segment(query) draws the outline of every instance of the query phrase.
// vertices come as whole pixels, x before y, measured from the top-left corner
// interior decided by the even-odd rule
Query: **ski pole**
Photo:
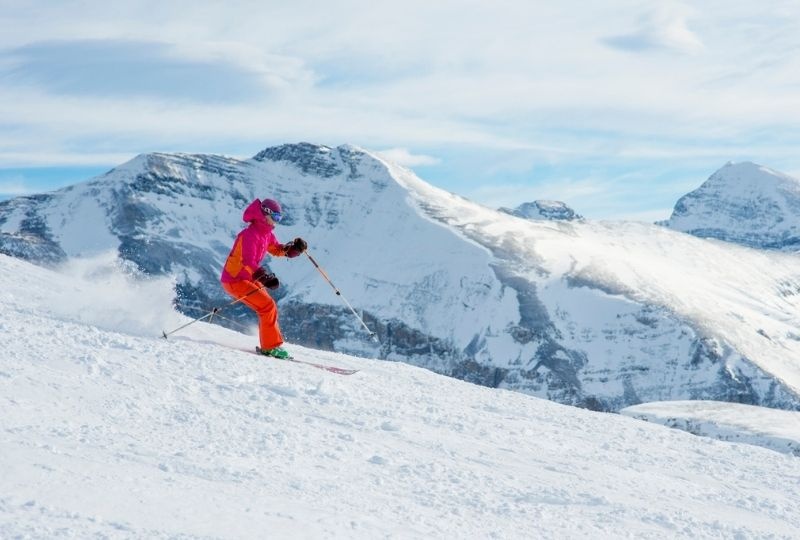
[[[263,289],[263,284],[262,286],[249,292],[242,296],[228,303],[221,307],[214,307],[210,312],[203,316],[195,319],[169,332],[163,331],[162,329],[162,335],[165,340],[170,335],[177,332],[190,325],[203,320],[209,318],[227,308],[242,301],[247,297]]]
[[[305,253],[313,264],[323,277],[330,285],[334,290],[336,295],[339,296],[352,312],[369,334],[371,338],[377,340],[376,334],[370,330],[363,320],[358,314],[352,306],[333,283],[326,273],[311,255],[310,255],[306,249]]]

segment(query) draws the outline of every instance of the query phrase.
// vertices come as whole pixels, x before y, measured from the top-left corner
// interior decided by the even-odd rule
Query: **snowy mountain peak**
[[[304,142],[298,143],[290,143],[266,148],[252,158],[258,161],[272,160],[275,161],[287,161],[296,162],[308,160],[311,156],[329,156],[332,151],[332,147]]]
[[[534,200],[536,201],[524,203],[513,209],[502,207],[499,211],[522,218],[532,220],[561,220],[566,221],[581,220],[584,218],[563,202],[559,201],[545,200]]]
[[[353,153],[352,147],[341,147],[334,149],[327,146],[302,142],[295,144],[286,144],[267,148],[254,156],[253,160],[261,162],[268,161],[291,163],[305,174],[312,174],[328,178],[341,174],[344,170],[344,157]]]
[[[800,185],[800,181],[794,178],[762,165],[748,161],[737,163],[729,162],[709,177],[707,183],[712,186],[723,186],[728,188],[737,187],[744,189],[750,189],[754,184],[762,187],[783,188],[795,188]]]
[[[669,220],[661,224],[670,228],[698,236],[734,242],[754,247],[796,250],[800,244],[800,180],[752,162],[728,163],[713,174],[697,189],[679,199]]]

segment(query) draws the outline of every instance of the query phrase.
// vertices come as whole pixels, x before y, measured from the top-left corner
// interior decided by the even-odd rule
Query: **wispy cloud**
[[[441,160],[431,156],[419,154],[412,154],[407,148],[393,148],[391,149],[383,150],[376,152],[380,155],[391,161],[408,167],[421,166],[430,166],[439,164]]]
[[[137,153],[121,153],[117,152],[99,153],[70,152],[51,148],[50,146],[46,145],[24,150],[13,151],[5,150],[0,150],[0,160],[5,166],[14,167],[82,166],[94,167],[120,164],[134,157]]]
[[[615,48],[638,52],[653,49],[665,49],[689,53],[696,53],[703,49],[703,41],[688,27],[688,9],[680,5],[664,3],[657,6],[651,11],[641,17],[637,28],[631,32],[605,38],[601,41]]]
[[[116,97],[121,98],[141,96],[170,100],[226,103],[256,100],[266,98],[271,90],[266,79],[256,72],[215,59],[183,58],[178,53],[178,49],[166,43],[119,40],[85,40],[73,41],[61,40],[37,42],[12,49],[0,54],[0,62],[9,66],[2,75],[2,82],[7,85],[34,86],[50,93],[72,96]]]

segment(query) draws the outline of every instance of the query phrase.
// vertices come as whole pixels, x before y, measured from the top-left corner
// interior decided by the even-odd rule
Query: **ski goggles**
[[[272,220],[276,222],[280,222],[282,218],[282,214],[279,212],[275,212],[269,209],[265,209],[265,214],[269,216]]]
[[[269,203],[275,203],[275,201],[270,201],[266,200],[261,202],[261,210],[265,216],[270,216],[274,222],[280,222],[282,217],[279,206],[277,211],[270,208]]]

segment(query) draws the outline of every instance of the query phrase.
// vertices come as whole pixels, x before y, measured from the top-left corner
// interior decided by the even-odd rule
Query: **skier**
[[[258,314],[259,322],[260,354],[281,359],[290,358],[289,353],[282,347],[283,339],[279,328],[277,306],[265,289],[278,289],[280,282],[273,273],[268,273],[260,264],[267,252],[274,256],[297,257],[307,249],[307,243],[299,237],[288,243],[282,245],[274,235],[273,230],[282,217],[280,204],[273,199],[253,200],[243,212],[243,221],[250,223],[246,228],[239,233],[222,271],[221,282],[223,289],[231,296],[240,300]]]

